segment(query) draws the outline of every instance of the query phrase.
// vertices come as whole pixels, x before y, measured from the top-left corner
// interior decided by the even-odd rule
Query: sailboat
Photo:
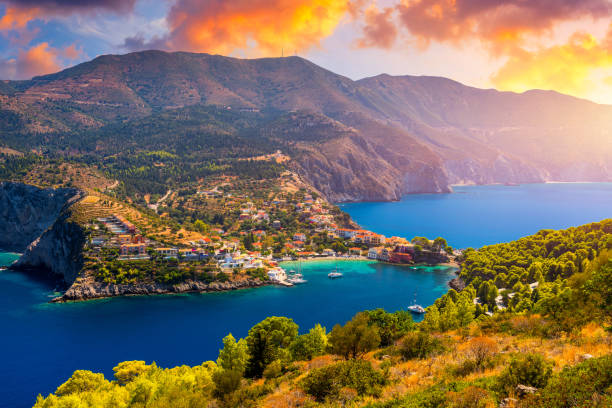
[[[334,270],[328,274],[328,278],[333,279],[335,279],[343,277],[343,274],[339,272],[338,271],[337,264],[336,262],[336,266]]]
[[[302,273],[301,272],[301,260],[300,258],[298,265],[298,270],[297,274],[294,270],[290,271],[293,272],[288,278],[287,281],[295,285],[298,284],[302,284],[307,282],[303,277]]]
[[[414,295],[414,300],[413,305],[408,306],[407,309],[411,312],[418,314],[423,314],[426,312],[424,308],[416,303],[416,291]]]

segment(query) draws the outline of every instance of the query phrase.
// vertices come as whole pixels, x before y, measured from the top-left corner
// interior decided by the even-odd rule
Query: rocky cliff
[[[21,257],[11,268],[19,270],[45,271],[60,278],[68,284],[74,282],[82,265],[82,250],[85,239],[83,228],[70,219],[70,206],[82,197],[82,192],[75,189],[42,189],[32,186],[16,183],[0,183],[0,248],[23,253]]]
[[[25,251],[27,247],[45,231],[53,225],[64,209],[72,203],[74,199],[80,197],[78,190],[74,189],[41,189],[37,187],[20,183],[0,182],[0,249],[21,253]]]
[[[214,292],[235,290],[253,288],[273,284],[269,281],[264,281],[254,278],[254,279],[232,282],[213,282],[208,284],[203,282],[189,280],[179,284],[174,285],[170,285],[158,283],[140,284],[107,284],[98,282],[94,282],[83,279],[76,282],[61,296],[51,301],[57,303],[73,301],[81,301],[108,297],[138,295],[153,295],[179,293],[197,293]]]

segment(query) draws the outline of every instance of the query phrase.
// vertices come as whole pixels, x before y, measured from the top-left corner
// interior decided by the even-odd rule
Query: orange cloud
[[[17,57],[5,60],[0,60],[0,78],[5,79],[29,79],[35,76],[48,74],[60,70],[63,65],[61,61],[79,59],[82,55],[82,50],[77,48],[74,44],[62,49],[51,47],[46,41],[28,49],[23,49],[18,51]]]
[[[171,9],[167,19],[170,27],[170,34],[165,41],[165,47],[171,49],[226,54],[242,50],[259,55],[279,55],[282,48],[290,52],[294,50],[302,51],[318,44],[320,40],[330,35],[350,9],[349,0],[205,0],[178,0]]]
[[[40,8],[28,8],[24,9],[15,7],[7,7],[4,15],[0,20],[0,31],[13,30],[17,30],[25,28],[28,22],[38,17],[40,13]]]
[[[521,45],[525,42],[528,35],[539,34],[549,31],[558,23],[587,17],[594,18],[609,18],[612,14],[612,3],[608,0],[458,0],[402,0],[397,7],[401,23],[421,44],[428,45],[431,41],[457,43],[467,40],[480,40],[490,47],[493,52],[500,53]]]
[[[23,79],[28,79],[34,76],[46,74],[58,71],[60,69],[60,65],[58,61],[58,50],[52,47],[49,47],[49,43],[43,42],[27,50],[23,50],[19,52],[16,62],[16,77]]]
[[[363,18],[366,24],[362,27],[363,36],[357,40],[357,46],[362,48],[367,47],[391,48],[397,39],[398,31],[395,24],[392,19],[394,10],[391,8],[386,8],[381,11],[373,5],[366,10]]]
[[[599,41],[591,35],[583,32],[575,33],[566,44],[546,48],[531,52],[519,49],[513,53],[505,64],[492,78],[493,84],[500,89],[521,92],[533,88],[554,90],[564,93],[580,96],[588,96],[601,85],[595,75],[598,70],[607,70],[612,69],[612,47],[608,46],[612,39],[612,29],[604,41]]]

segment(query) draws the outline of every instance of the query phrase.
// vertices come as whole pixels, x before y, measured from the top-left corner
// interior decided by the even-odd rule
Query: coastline
[[[130,285],[122,284],[105,284],[96,282],[88,283],[75,283],[62,295],[53,299],[48,303],[59,303],[78,302],[99,299],[126,296],[147,296],[192,293],[224,292],[275,285],[270,281],[263,281],[256,278],[232,282],[213,282],[209,284],[197,281],[190,280],[174,285],[169,285],[153,283],[134,284]]]

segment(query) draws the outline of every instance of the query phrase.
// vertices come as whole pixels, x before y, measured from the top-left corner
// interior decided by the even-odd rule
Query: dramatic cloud
[[[389,48],[393,46],[399,33],[393,20],[393,8],[386,8],[382,11],[373,5],[365,11],[363,18],[366,24],[362,27],[363,37],[359,38],[357,42],[358,47],[372,47]]]
[[[321,39],[330,35],[349,10],[349,0],[207,0],[177,0],[170,10],[167,20],[170,32],[167,38],[148,44],[137,38],[126,39],[126,45],[132,45],[140,49],[163,44],[168,49],[227,54],[237,51],[244,51],[253,55],[280,55],[282,47],[289,52],[305,50],[319,43]]]
[[[61,49],[51,47],[48,43],[44,42],[27,49],[19,51],[17,57],[5,60],[0,60],[0,77],[3,79],[29,79],[34,76],[47,74],[55,72],[61,69],[63,60],[73,60],[79,58],[83,52],[74,45]]]
[[[609,18],[612,14],[612,3],[608,0],[403,0],[397,7],[401,23],[408,31],[425,45],[432,41],[457,43],[472,39],[480,39],[499,51],[509,46],[516,46],[524,41],[527,34],[540,34],[551,29],[558,23],[588,17],[595,18]]]
[[[587,95],[596,89],[599,85],[593,75],[599,70],[612,70],[612,29],[604,41],[599,41],[591,35],[583,32],[575,33],[566,44],[551,47],[532,52],[518,50],[510,57],[505,65],[492,77],[492,81],[496,87],[506,90],[521,91],[535,88],[556,90],[560,92],[576,95]]]

